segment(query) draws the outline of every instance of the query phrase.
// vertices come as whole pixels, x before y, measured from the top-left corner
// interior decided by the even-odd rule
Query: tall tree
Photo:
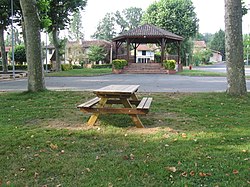
[[[191,53],[191,50],[189,42],[189,38],[191,37],[195,37],[196,34],[198,30],[198,20],[195,13],[193,4],[191,0],[160,0],[156,2],[155,2],[149,6],[146,12],[143,17],[143,22],[152,24],[174,33],[178,35],[183,36],[185,40],[182,43],[181,50],[182,48],[181,55],[182,62],[184,62],[186,58],[186,53]]]
[[[213,50],[219,51],[221,54],[223,58],[224,61],[225,59],[225,33],[224,31],[220,29],[219,31],[215,33],[210,43],[209,44],[209,48]]]
[[[132,7],[122,10],[122,12],[118,11],[116,11],[115,16],[114,14],[117,25],[120,27],[120,33],[124,32],[139,26],[140,25],[143,13],[142,9],[140,8],[135,7]]]
[[[78,11],[73,13],[73,17],[71,22],[70,25],[70,39],[76,40],[79,41],[79,40],[84,38],[83,28],[82,21],[81,13]]]
[[[242,22],[243,10],[241,2],[241,0],[225,0],[225,39],[226,51],[227,73],[227,77],[228,87],[227,92],[231,95],[237,95],[235,96],[245,95],[247,92],[246,86],[244,66],[243,57],[243,47],[242,26]]]
[[[104,17],[98,24],[96,32],[95,32],[91,37],[95,39],[101,39],[109,41],[116,35],[115,28],[115,19],[113,14],[111,13],[107,13]]]
[[[52,32],[53,38],[53,43],[55,47],[56,57],[56,71],[61,71],[60,49],[61,45],[58,37],[59,35],[59,31],[65,29],[68,25],[70,21],[70,16],[75,12],[81,10],[86,6],[87,0],[50,0],[49,7],[47,14],[50,19],[52,23],[48,28],[48,32]]]
[[[6,56],[5,49],[4,32],[7,28],[7,26],[11,24],[11,1],[9,0],[1,0],[0,3],[0,43],[1,51],[3,66],[3,73],[7,73],[8,71],[7,54]],[[20,12],[20,6],[19,1],[13,1],[14,10],[13,14],[15,15],[19,10]]]
[[[36,92],[39,91],[45,90],[45,84],[43,70],[42,61],[41,46],[41,42],[40,29],[41,23],[38,15],[37,2],[36,0],[20,0],[23,16],[25,28],[26,42],[26,51],[28,67],[28,91]]]
[[[99,61],[103,61],[105,58],[107,54],[105,51],[105,49],[101,46],[94,45],[90,47],[89,52],[88,54],[89,58],[90,61],[98,63]]]

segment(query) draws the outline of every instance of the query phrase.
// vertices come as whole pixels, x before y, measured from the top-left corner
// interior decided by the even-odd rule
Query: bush
[[[108,68],[112,68],[112,64],[104,64],[100,65],[92,65],[92,68],[95,69],[99,69]]]
[[[73,69],[72,65],[68,64],[63,64],[61,65],[62,71],[66,71],[71,70]]]
[[[84,68],[80,65],[73,65],[72,68],[75,69],[82,69]]]
[[[176,61],[174,60],[164,60],[163,63],[163,67],[164,65],[165,69],[172,70],[174,70],[176,65]]]
[[[122,69],[129,64],[128,63],[126,60],[122,59],[116,59],[112,61],[112,63],[114,67],[114,69]]]

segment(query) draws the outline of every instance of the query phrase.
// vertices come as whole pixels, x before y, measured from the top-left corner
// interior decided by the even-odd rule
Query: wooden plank
[[[97,120],[99,116],[99,113],[95,113],[93,114],[92,114],[87,123],[88,125],[92,125],[93,126]],[[106,104],[107,100],[106,98],[101,98],[101,100],[99,102],[98,107],[102,108]]]
[[[117,93],[117,94],[121,93],[121,94],[125,93],[129,93],[131,94],[137,91],[139,87],[139,85],[110,85],[105,87],[92,91],[97,94],[100,93],[98,94],[111,93]]]
[[[142,99],[138,106],[137,107],[138,109],[142,109],[144,106],[148,98],[146,97],[142,98]]]
[[[113,99],[109,99],[106,104],[122,104],[121,100]],[[141,101],[135,100],[129,100],[130,104],[135,105],[137,106],[140,102]]]
[[[152,98],[150,98],[144,97],[141,101],[137,107],[137,109],[149,109],[152,101]]]
[[[100,101],[100,98],[98,97],[96,97],[82,104],[77,106],[77,108],[88,107],[90,107],[94,105]]]
[[[152,101],[152,98],[148,98],[143,108],[145,109],[149,109]]]
[[[148,110],[142,110],[144,109],[139,110],[135,108],[80,108],[81,111],[87,113],[105,114],[137,114],[144,115],[148,113]]]
[[[142,123],[137,114],[130,114],[130,115],[132,119],[132,120],[138,129],[139,128],[144,128],[144,127]],[[125,108],[132,108],[132,106],[129,102],[128,99],[121,99],[122,102]]]

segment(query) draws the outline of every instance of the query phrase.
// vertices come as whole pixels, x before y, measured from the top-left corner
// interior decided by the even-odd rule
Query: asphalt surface
[[[196,77],[175,75],[159,74],[113,74],[109,75],[90,77],[45,77],[46,88],[50,90],[59,90],[82,91],[91,91],[98,88],[109,85],[114,84],[133,84],[140,85],[139,92],[222,92],[226,91],[227,87],[227,82],[226,77]],[[0,91],[27,91],[27,79],[18,79],[16,80],[10,80],[0,81]],[[213,67],[203,67],[203,70],[211,71],[212,68],[216,69],[217,67],[217,72],[223,68],[224,64],[219,64],[219,66]],[[250,81],[247,81],[247,89],[250,90]]]

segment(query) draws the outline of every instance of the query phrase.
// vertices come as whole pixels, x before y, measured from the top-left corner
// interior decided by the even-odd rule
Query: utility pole
[[[15,79],[15,69],[14,54],[14,33],[13,20],[13,16],[14,12],[13,14],[14,10],[13,5],[13,0],[11,0],[11,16],[12,18],[11,23],[12,37],[12,59],[13,73],[12,71],[13,75],[13,79]]]

